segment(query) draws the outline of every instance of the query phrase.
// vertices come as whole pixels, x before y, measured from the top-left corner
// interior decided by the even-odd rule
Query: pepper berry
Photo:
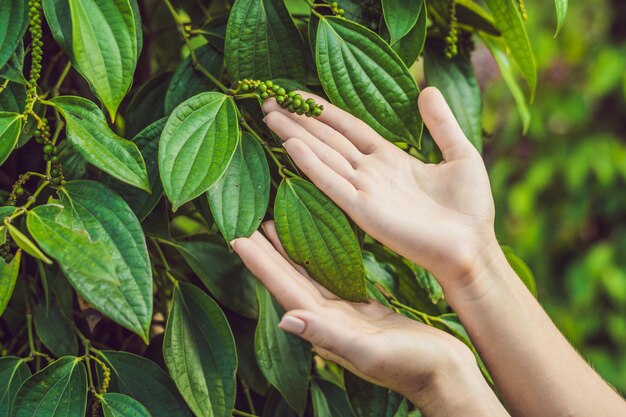
[[[257,94],[263,100],[274,97],[279,105],[291,112],[309,117],[317,117],[321,115],[323,110],[323,106],[317,104],[313,98],[309,98],[305,100],[302,96],[294,91],[287,92],[286,89],[270,80],[264,81],[244,79],[238,82],[238,87],[236,91],[241,91],[247,93]]]

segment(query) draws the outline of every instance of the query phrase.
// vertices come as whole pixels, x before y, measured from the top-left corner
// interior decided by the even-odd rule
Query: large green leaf
[[[17,143],[21,129],[23,119],[21,114],[6,112],[0,112],[0,165],[2,165],[10,155]]]
[[[4,259],[0,258],[0,315],[1,317],[11,298],[17,279],[19,271],[21,258],[21,250],[18,250],[11,262],[5,263]]]
[[[172,417],[190,417],[191,413],[178,392],[171,378],[155,363],[143,357],[131,353],[118,351],[101,351],[100,355],[110,368],[112,378],[110,391],[116,391],[134,398],[144,405],[153,416]]]
[[[68,317],[66,317],[62,309],[56,303],[52,303],[47,306],[41,302],[35,306],[34,313],[34,323],[37,334],[42,343],[57,357],[69,355],[78,355],[78,343],[76,335],[74,331],[73,324]]]
[[[167,119],[163,118],[154,122],[144,129],[131,140],[140,151],[145,162],[147,172],[150,185],[151,192],[141,191],[129,185],[116,181],[112,181],[109,185],[114,190],[127,202],[140,221],[144,220],[152,211],[162,196],[163,190],[158,169],[158,155],[159,139]]]
[[[365,285],[365,275],[361,253],[358,241],[347,219],[340,209],[311,183],[301,179],[286,179],[280,185],[275,199],[274,213],[277,231],[288,255],[296,262],[304,266],[313,278],[342,298],[350,301],[359,302],[368,301]]]
[[[357,417],[394,417],[403,401],[403,397],[397,393],[376,385],[364,380],[345,370],[344,377],[345,387],[351,408]]]
[[[225,56],[227,69],[234,80],[247,78],[262,79],[287,78],[305,81],[305,59],[304,52],[305,48],[300,34],[282,0],[236,0],[231,11],[227,27],[225,46]]]
[[[108,317],[138,334],[147,342],[152,315],[152,274],[143,231],[134,213],[120,197],[102,184],[91,181],[75,181],[66,183],[62,197],[63,209],[59,211],[50,206],[41,206],[30,212],[27,223],[30,232],[44,250],[58,261],[63,271],[72,285],[83,298]]]
[[[173,73],[170,71],[159,74],[141,86],[133,96],[125,112],[125,119],[126,123],[125,130],[125,137],[134,137],[149,125],[165,116],[164,107],[165,95]]]
[[[107,393],[101,396],[101,406],[103,411],[104,417],[151,417],[151,413],[137,400],[123,394],[115,393]]]
[[[16,394],[23,383],[31,376],[31,372],[25,362],[21,358],[7,356],[0,358],[0,415],[5,416],[11,416],[12,407]]]
[[[412,66],[422,52],[425,44],[427,33],[428,10],[424,2],[423,4],[417,22],[408,34],[393,44],[392,47],[408,67]]]
[[[190,284],[180,282],[175,290],[172,310],[168,319],[163,344],[163,355],[169,372],[186,402],[197,417],[230,417],[234,407],[236,388],[235,376],[237,365],[237,357],[233,335],[224,314],[215,302],[198,288]]]
[[[80,358],[66,356],[54,362],[25,381],[19,390],[14,401],[12,417],[54,417],[85,416],[87,400],[87,377],[85,368]]]
[[[424,2],[424,0],[382,0],[382,5],[384,18],[386,25],[389,30],[392,45],[410,32],[416,24]]]
[[[257,293],[259,304],[259,319],[255,334],[255,350],[258,364],[262,372],[267,379],[281,394],[290,405],[299,415],[303,414],[307,398],[309,377],[311,369],[311,346],[298,337],[280,330],[277,326],[285,312],[264,287],[257,285]]]
[[[28,2],[23,0],[0,0],[0,69],[5,66],[18,46],[28,26]]]
[[[472,144],[480,151],[482,151],[482,127],[481,123],[482,111],[482,104],[480,94],[480,90],[473,67],[470,61],[460,54],[449,60],[443,53],[443,43],[433,43],[435,44],[426,48],[424,60],[424,68],[427,84],[438,88],[445,98],[463,131]]]
[[[225,172],[236,150],[240,137],[237,110],[232,98],[222,93],[206,92],[195,96],[180,104],[171,114],[162,132],[159,147],[159,170],[164,189],[175,210],[183,204],[206,192]]]
[[[557,26],[555,34],[555,38],[557,36],[562,28],[565,21],[567,15],[568,5],[568,0],[555,0],[555,4],[557,17]]]
[[[96,104],[87,99],[73,96],[63,96],[52,99],[51,103],[61,112],[67,123],[67,139],[81,154],[87,161],[119,180],[150,192],[150,186],[145,164],[142,155],[135,144],[116,135],[109,127],[103,114]]]
[[[178,243],[177,248],[192,269],[215,298],[226,307],[237,312],[245,317],[254,318],[258,317],[258,305],[255,291],[256,281],[239,257],[231,252],[223,245],[207,241],[191,241]]]
[[[345,19],[334,17],[327,17],[320,20],[317,32],[316,49],[316,64],[324,90],[333,103],[363,120],[389,141],[401,141],[419,144],[423,125],[417,108],[418,86],[402,60],[384,40],[375,33],[358,24]]]
[[[68,53],[76,70],[88,81],[92,89],[102,102],[113,120],[122,100],[132,85],[133,76],[141,48],[142,27],[136,0],[44,0],[44,10],[53,35],[58,44]]]
[[[313,382],[311,388],[311,394],[313,406],[314,417],[353,417],[355,416],[349,404],[345,391],[340,387],[328,381],[318,379]],[[382,417],[385,415],[379,415],[376,417]]]
[[[530,89],[531,102],[535,92],[537,81],[537,71],[535,59],[525,27],[519,12],[516,0],[486,0],[486,4],[492,13],[497,27],[500,31],[504,40],[505,41],[512,56],[517,63]]]
[[[269,169],[263,149],[250,133],[244,133],[236,152],[223,176],[208,192],[208,197],[211,210],[216,223],[227,242],[239,237],[247,237],[258,228],[263,219],[269,203],[270,179]]]
[[[180,103],[200,93],[210,90],[214,90],[217,87],[203,74],[194,68],[191,56],[183,60],[174,73],[167,88],[164,104],[164,111],[166,115],[170,114]],[[224,63],[224,55],[208,44],[206,44],[195,49],[195,54],[198,61],[207,71],[219,79],[222,75]]]

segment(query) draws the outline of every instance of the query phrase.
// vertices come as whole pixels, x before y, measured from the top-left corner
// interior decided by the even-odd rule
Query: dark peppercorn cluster
[[[277,103],[282,107],[293,113],[300,115],[304,115],[308,117],[317,117],[321,115],[324,108],[323,105],[316,104],[315,100],[311,98],[305,99],[299,94],[293,91],[289,91],[270,80],[266,81],[252,80],[245,79],[238,82],[238,92],[257,94],[261,99],[265,100],[271,97],[275,98]]]
[[[31,36],[31,62],[30,77],[28,82],[27,99],[27,110],[31,109],[37,94],[37,82],[40,77],[42,69],[43,48],[42,33],[42,26],[41,28],[42,19],[41,14],[42,0],[29,0],[29,29]]]

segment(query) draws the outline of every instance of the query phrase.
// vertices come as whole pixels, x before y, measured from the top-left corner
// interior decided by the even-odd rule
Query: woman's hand
[[[498,247],[493,229],[494,207],[488,178],[481,156],[464,135],[441,94],[435,88],[427,88],[420,94],[419,107],[425,123],[443,154],[444,162],[437,165],[423,163],[390,143],[359,119],[316,96],[316,102],[324,104],[324,112],[320,118],[307,118],[289,113],[272,100],[264,105],[267,125],[285,140],[284,147],[297,165],[315,184],[341,207],[365,232],[400,254],[434,273],[444,287],[468,285],[462,277],[468,277],[486,247]],[[301,91],[304,97],[313,96]]]
[[[231,244],[253,274],[257,276],[287,312],[278,326],[284,330],[300,336],[311,343],[322,357],[335,362],[367,380],[396,390],[408,398],[428,416],[477,415],[507,415],[481,376],[472,353],[464,344],[446,333],[400,315],[378,303],[360,304],[343,301],[309,278],[304,270],[289,260],[277,237],[273,222],[263,224],[271,243],[257,231],[249,238],[236,239]]]

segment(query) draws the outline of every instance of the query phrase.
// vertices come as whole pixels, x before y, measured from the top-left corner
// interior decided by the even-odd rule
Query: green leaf
[[[277,232],[289,257],[299,264],[305,267],[312,277],[340,297],[349,301],[360,302],[367,301],[364,266],[358,241],[347,219],[340,209],[311,183],[301,179],[286,179],[281,184],[277,192],[274,208],[274,213]]]
[[[43,261],[48,264],[52,264],[52,262],[28,237],[21,232],[16,227],[9,223],[10,224],[5,224],[9,233],[11,237],[18,247],[22,249],[27,253],[35,258],[39,259]]]
[[[160,178],[158,168],[158,153],[159,139],[166,122],[166,117],[154,122],[140,132],[132,141],[141,153],[145,163],[151,192],[141,191],[131,186],[114,180],[109,183],[109,186],[121,196],[128,204],[141,222],[151,213],[163,194],[163,188]]]
[[[143,157],[135,144],[116,135],[109,127],[103,114],[95,103],[83,98],[74,96],[54,97],[51,102],[62,114],[67,123],[67,139],[80,153],[87,161],[119,180],[147,191],[151,191]]]
[[[215,92],[207,92],[195,96],[180,104],[171,114],[162,132],[159,147],[159,169],[165,192],[172,203],[174,211],[183,204],[197,197],[208,190],[225,172],[236,150],[240,137],[240,133],[236,107],[232,98],[224,94]]]
[[[355,415],[350,407],[346,393],[342,388],[328,381],[317,379],[311,384],[311,394],[313,406],[314,417],[354,417]]]
[[[413,28],[417,22],[425,0],[382,0],[382,6],[384,19],[390,33],[391,41],[391,45],[409,33]]]
[[[347,371],[344,371],[344,378],[345,386],[350,405],[356,417],[394,417],[404,399],[401,395],[386,388],[378,386],[362,379]]]
[[[163,109],[164,105],[165,95],[173,73],[171,72],[164,72],[154,77],[140,87],[131,100],[126,109],[125,114],[126,127],[125,128],[125,137],[134,137],[149,125],[165,116]]]
[[[568,7],[568,0],[555,0],[555,4],[557,17],[557,26],[554,37],[556,38],[560,32],[566,19]]]
[[[65,184],[61,202],[66,207],[59,211],[58,206],[41,206],[29,212],[28,223],[29,231],[46,252],[58,261],[69,281],[82,297],[109,318],[141,336],[147,344],[152,314],[152,273],[143,231],[134,213],[120,197],[102,184],[91,181],[73,181]]]
[[[492,13],[497,27],[500,31],[504,40],[505,41],[512,56],[517,63],[521,71],[529,86],[531,102],[535,93],[537,81],[537,71],[535,59],[525,27],[517,8],[517,2],[513,0],[486,0],[486,4]]]
[[[333,103],[363,120],[388,140],[419,144],[423,125],[417,108],[418,86],[402,60],[380,36],[360,25],[345,19],[334,17],[325,17],[320,20],[317,32],[316,49],[316,64],[324,90]]]
[[[108,110],[112,121],[122,100],[131,87],[134,73],[141,48],[142,28],[136,0],[44,0],[44,11],[55,40],[69,56],[75,69],[88,81],[92,90]]]
[[[263,219],[269,203],[270,181],[269,167],[262,147],[250,133],[244,133],[238,146],[236,152],[223,176],[208,192],[208,198],[212,214],[225,240],[229,242],[236,238],[250,236],[259,226]]]
[[[228,318],[235,340],[238,359],[238,367],[237,372],[238,378],[253,391],[265,397],[267,396],[270,389],[270,384],[260,370],[256,357],[254,345],[255,332],[257,324],[257,320],[249,319],[235,315],[230,315]]]
[[[46,305],[40,303],[35,306],[34,313],[34,323],[37,334],[42,343],[51,351],[54,356],[59,357],[78,354],[78,343],[76,335],[74,331],[73,324],[68,317],[66,317],[62,310],[57,304],[53,303],[46,307]]]
[[[231,13],[222,13],[217,15],[209,21],[208,21],[206,25],[202,27],[202,35],[209,43],[223,54],[224,53],[225,41],[228,19]]]
[[[311,369],[311,346],[296,336],[287,333],[277,327],[285,312],[262,285],[257,285],[257,293],[259,305],[259,319],[255,334],[255,350],[258,364],[263,374],[267,379],[281,394],[289,404],[299,415],[303,414],[307,399],[309,377]]]
[[[511,247],[505,246],[501,246],[507,260],[515,272],[534,297],[537,297],[537,290],[535,278],[533,273],[529,266],[525,263],[523,259],[518,256]]]
[[[7,416],[11,416],[14,399],[20,387],[31,375],[30,370],[22,358],[8,356],[0,358],[0,415]]]
[[[105,417],[151,417],[151,413],[139,402],[137,400],[123,394],[115,393],[107,393],[101,396],[101,406]]]
[[[197,417],[231,417],[235,401],[237,357],[233,335],[222,311],[212,299],[195,286],[180,281],[174,292],[174,301],[167,323],[163,345],[163,355],[169,372],[186,402]]]
[[[228,250],[225,246],[205,241],[192,241],[188,242],[178,242],[177,248],[192,269],[215,298],[226,307],[237,312],[245,317],[254,318],[258,317],[258,304],[255,290],[256,280],[244,265],[239,257]]]
[[[11,262],[7,263],[0,257],[0,317],[3,314],[11,298],[16,282],[19,271],[21,258],[21,251],[18,250]]]
[[[302,38],[282,0],[236,0],[231,11],[227,27],[225,46],[226,67],[233,80],[248,78],[260,79],[287,78],[305,81],[305,65],[304,46]]]
[[[293,410],[281,395],[276,390],[272,390],[268,396],[265,404],[262,416],[265,417],[297,417],[297,413]]]
[[[179,104],[192,97],[203,92],[216,89],[215,84],[209,80],[206,76],[194,68],[191,57],[191,55],[181,62],[172,77],[167,89],[165,97],[164,108],[165,114],[170,114]],[[198,61],[206,70],[220,80],[222,75],[224,63],[224,55],[208,44],[199,47],[194,51]]]
[[[22,126],[22,117],[20,114],[8,112],[0,112],[0,167],[10,155],[17,143]]]
[[[481,152],[483,143],[481,119],[482,115],[482,105],[479,86],[471,62],[460,54],[449,60],[443,53],[443,43],[438,42],[426,48],[424,60],[424,69],[427,85],[436,87],[441,91],[463,131],[471,143]]]
[[[13,417],[56,417],[79,416],[85,415],[87,402],[87,378],[85,368],[80,358],[66,356],[54,362],[25,381],[17,393],[13,407]]]
[[[425,44],[427,33],[427,27],[428,15],[427,8],[423,2],[423,4],[417,22],[408,34],[393,44],[392,47],[408,68],[412,66],[421,54]]]
[[[191,417],[191,413],[177,390],[173,381],[160,367],[153,362],[143,357],[131,353],[119,351],[100,351],[100,357],[110,366],[112,379],[110,391],[114,390],[138,400],[153,416],[174,417]]]
[[[25,58],[25,53],[23,43],[22,41],[19,41],[17,47],[4,67],[0,67],[0,78],[5,79],[21,84],[26,84],[27,81],[24,76],[23,71],[23,66]]]
[[[21,0],[0,0],[0,35],[0,69],[5,66],[18,46],[22,39],[28,26],[28,2]]]
[[[0,91],[0,111],[14,113],[22,113],[26,104],[26,90],[23,85],[13,82],[9,82],[6,88]]]

